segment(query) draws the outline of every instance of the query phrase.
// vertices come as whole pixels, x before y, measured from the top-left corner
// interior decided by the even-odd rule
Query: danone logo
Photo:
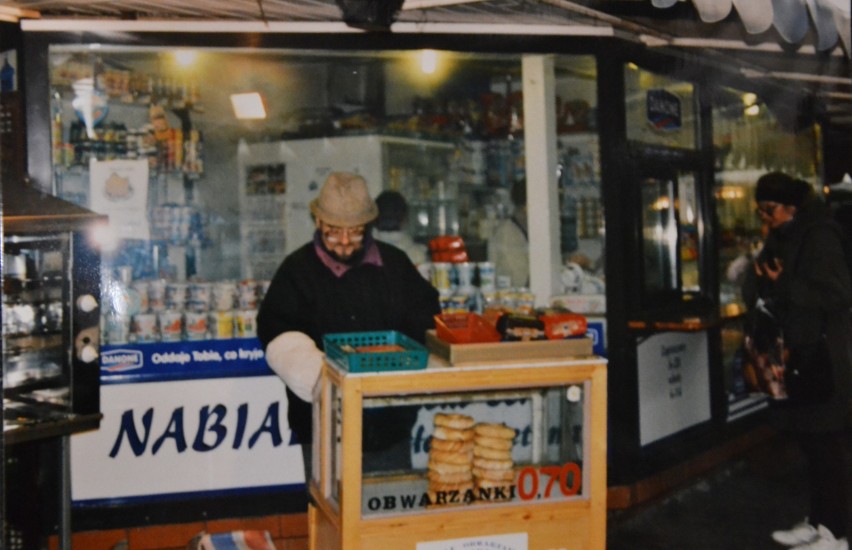
[[[656,130],[673,131],[681,129],[682,125],[681,104],[680,98],[674,94],[663,89],[653,89],[647,91],[646,98],[646,115],[649,122]]]
[[[101,370],[112,373],[117,372],[122,372],[141,368],[144,364],[143,359],[143,354],[140,350],[122,349],[105,351],[101,355]]]

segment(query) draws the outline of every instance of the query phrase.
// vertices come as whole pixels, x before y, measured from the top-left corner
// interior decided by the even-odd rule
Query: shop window
[[[563,294],[555,299],[574,310],[589,314],[601,314],[605,313],[604,250],[604,214],[601,193],[600,153],[596,118],[597,72],[594,58],[582,56],[557,57],[556,72],[559,208],[559,246],[562,261],[560,280]]]
[[[720,299],[724,314],[735,315],[743,311],[741,288],[747,259],[760,244],[762,237],[759,217],[755,213],[754,189],[757,179],[766,172],[781,171],[814,183],[818,156],[818,136],[815,126],[796,133],[783,130],[770,110],[755,94],[728,89],[714,93],[713,122],[713,137],[716,180],[715,184],[716,210],[720,228],[720,271],[721,290]]]
[[[761,246],[763,235],[760,218],[755,213],[755,184],[760,175],[772,171],[783,171],[814,184],[817,168],[819,141],[816,126],[794,133],[783,129],[765,103],[755,94],[727,88],[714,91],[713,97],[713,136],[715,171],[715,206],[719,227],[718,238],[720,295],[721,316],[727,320],[722,326],[722,353],[726,385],[732,403],[747,402],[746,396],[749,391],[741,372],[741,354],[744,330],[743,316],[750,305],[743,302],[742,285],[752,267],[752,259]],[[736,407],[732,405],[731,417],[735,416]]]

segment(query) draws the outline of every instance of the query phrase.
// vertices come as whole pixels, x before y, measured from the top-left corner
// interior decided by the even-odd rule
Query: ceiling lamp
[[[369,31],[388,31],[391,25],[396,19],[397,14],[402,6],[404,0],[335,0],[342,13],[344,22],[349,26]]]
[[[817,37],[815,46],[818,51],[827,51],[833,49],[840,40],[848,58],[850,53],[850,0],[691,0],[701,20],[706,23],[714,23],[727,18],[734,7],[747,32],[751,34],[763,33],[773,25],[781,37],[788,43],[797,44],[804,39],[812,23]],[[668,8],[676,4],[678,0],[651,0],[652,5],[658,8]]]

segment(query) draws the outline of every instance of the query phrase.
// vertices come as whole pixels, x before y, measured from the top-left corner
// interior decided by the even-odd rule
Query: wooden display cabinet
[[[351,373],[334,362],[327,362],[315,394],[313,462],[309,490],[312,502],[309,506],[310,546],[312,550],[393,548],[403,550],[430,550],[460,548],[499,548],[507,550],[574,550],[605,549],[606,529],[606,361],[599,357],[590,357],[452,366],[431,354],[426,369],[375,373]],[[500,490],[480,487],[479,481],[470,489],[439,491],[430,480],[430,452],[436,412],[466,415],[478,423],[502,423],[516,430],[511,449],[511,482]],[[402,442],[374,441],[398,430],[404,426]]]

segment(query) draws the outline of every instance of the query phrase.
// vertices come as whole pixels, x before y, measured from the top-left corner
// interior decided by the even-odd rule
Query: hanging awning
[[[852,65],[850,37],[850,0],[404,0],[389,30],[393,33],[422,33],[499,36],[612,37],[635,42],[642,48],[698,53],[717,67],[752,80],[779,83],[796,96],[807,95],[815,98],[822,118],[834,126],[852,129]],[[186,0],[124,0],[120,2],[93,2],[89,0],[0,0],[0,22],[22,20],[21,28],[30,31],[88,32],[98,28],[105,32],[171,32],[330,33],[365,32],[344,24],[339,4],[342,0],[194,0],[189,8]],[[399,0],[364,0],[368,3],[399,5]]]
[[[692,1],[703,23],[716,23],[728,18],[734,10],[749,34],[760,34],[774,27],[783,40],[794,45],[800,44],[812,27],[816,36],[815,46],[818,51],[830,51],[840,42],[848,58],[850,54],[850,0],[650,0],[655,7],[665,9],[670,8],[679,2]]]

